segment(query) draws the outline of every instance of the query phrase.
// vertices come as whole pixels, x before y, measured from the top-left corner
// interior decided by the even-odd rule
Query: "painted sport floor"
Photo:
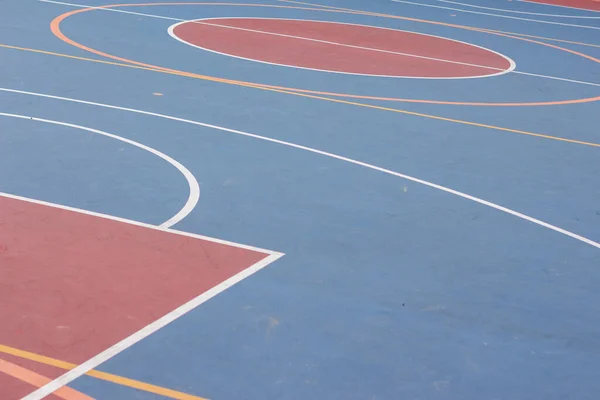
[[[0,400],[244,399],[437,400],[597,399],[600,388],[600,3],[594,0],[350,0],[177,2],[5,0],[0,2]]]

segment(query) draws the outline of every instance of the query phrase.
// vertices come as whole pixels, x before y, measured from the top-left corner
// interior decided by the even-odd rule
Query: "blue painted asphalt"
[[[593,399],[600,387],[598,290],[600,258],[599,250],[533,224],[468,201],[388,175],[304,151],[215,130],[126,112],[0,92],[0,111],[39,116],[105,130],[155,147],[186,165],[202,184],[199,207],[175,228],[285,252],[283,258],[101,366],[102,370],[215,399],[533,399]],[[600,162],[595,148],[417,117],[150,72],[1,49],[0,86],[96,101],[183,117],[306,145],[426,179],[500,204],[599,241]],[[154,223],[171,216],[186,196],[185,181],[166,163],[136,149],[121,150],[120,144],[67,129],[0,117],[0,190]],[[363,81],[258,65],[236,64],[176,43],[165,34],[171,22],[97,12],[65,21],[65,32],[84,43],[122,56],[201,73],[224,72],[237,79],[261,79],[328,89],[348,88],[422,97],[447,96],[456,100],[556,99],[598,94],[592,87],[520,77],[436,83],[403,80],[374,82]],[[546,108],[478,108],[396,104],[401,108],[599,143],[597,104]],[[3,43],[85,55],[48,35],[48,21],[71,7],[11,2],[8,14],[0,16]],[[488,41],[535,72],[591,80],[598,75],[596,65],[542,49],[539,58],[555,61],[535,63],[537,49],[495,38]],[[428,10],[386,2],[354,1],[328,4],[441,20],[453,18]],[[100,399],[158,398],[84,377],[72,386]],[[490,19],[485,26],[548,36],[550,27]],[[143,11],[188,18],[205,16],[205,8],[150,7]],[[554,34],[578,40],[594,40],[576,30],[551,27]],[[479,17],[463,15],[456,23],[483,24]],[[22,26],[13,21],[20,14],[27,16]],[[346,21],[366,22],[361,16]],[[433,28],[428,33],[447,34]]]

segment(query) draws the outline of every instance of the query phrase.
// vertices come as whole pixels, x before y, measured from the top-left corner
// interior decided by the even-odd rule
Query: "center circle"
[[[329,72],[371,76],[434,79],[469,78],[495,76],[512,71],[516,66],[510,58],[486,48],[447,38],[419,33],[372,26],[323,21],[270,18],[210,18],[177,23],[169,28],[169,34],[179,41],[204,50],[238,58],[275,65]]]

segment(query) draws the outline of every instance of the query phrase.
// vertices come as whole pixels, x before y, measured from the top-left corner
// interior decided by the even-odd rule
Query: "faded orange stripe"
[[[0,359],[0,372],[4,373],[38,388],[43,386],[52,381],[52,380],[44,376],[22,367],[4,360]],[[93,400],[95,399],[66,386],[59,389],[52,394],[65,400]]]
[[[108,373],[94,370],[90,370],[86,375],[102,380],[116,384],[164,396],[170,398],[180,400],[209,400],[204,398],[166,388]],[[43,364],[52,366],[66,370],[71,370],[78,365],[37,354],[14,348],[0,344],[0,352],[24,359],[34,361]]]

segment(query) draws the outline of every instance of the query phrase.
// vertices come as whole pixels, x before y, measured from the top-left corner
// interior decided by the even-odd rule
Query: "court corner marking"
[[[142,340],[226,290],[284,256],[284,253],[277,252],[232,242],[170,229],[140,222],[66,206],[7,193],[0,192],[0,196],[12,199],[69,211],[164,232],[231,246],[264,254],[265,257],[186,303],[134,333],[83,363],[70,370],[26,396],[21,400],[40,400],[53,393],[78,378],[89,373],[103,363]]]

